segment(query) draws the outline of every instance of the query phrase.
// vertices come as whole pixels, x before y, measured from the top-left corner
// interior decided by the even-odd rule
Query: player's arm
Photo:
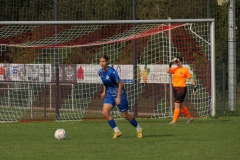
[[[190,80],[193,86],[193,93],[195,94],[197,91],[197,87],[195,82],[191,76]]]
[[[194,80],[191,76],[188,70],[187,71],[187,76],[190,80],[190,81],[193,86],[193,93],[196,93],[197,92],[197,88],[196,84]]]
[[[172,61],[171,63],[170,61],[169,66],[166,72],[170,74],[172,74],[171,67],[173,63]]]
[[[101,95],[101,98],[104,98],[106,94],[106,88],[104,84],[103,86],[103,91]]]
[[[177,58],[173,58],[169,64],[169,66],[167,70],[167,73],[172,74],[172,72],[171,68],[172,64],[174,64],[176,62]]]
[[[117,82],[118,84],[118,94],[116,99],[116,103],[117,105],[120,104],[120,99],[123,87],[123,85],[122,81]]]
[[[172,74],[171,69],[171,67],[170,64],[166,72],[170,74]],[[170,63],[171,63],[171,62],[170,61]]]
[[[194,79],[191,77],[190,80],[191,84],[194,86],[196,86]]]

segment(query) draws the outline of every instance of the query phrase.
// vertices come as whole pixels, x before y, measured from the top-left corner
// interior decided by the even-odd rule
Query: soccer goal
[[[101,112],[103,101],[100,97],[103,87],[100,78],[97,73],[100,67],[99,62],[99,58],[104,54],[109,55],[111,66],[117,70],[123,82],[128,95],[129,105],[129,112],[138,118],[163,118],[172,116],[174,101],[171,82],[172,77],[166,73],[169,61],[175,56],[183,56],[183,65],[189,69],[198,87],[198,94],[192,94],[192,87],[188,81],[188,91],[185,100],[185,104],[189,109],[192,116],[197,117],[211,115],[215,115],[215,62],[214,19],[170,19],[166,20],[150,20],[96,21],[4,21],[0,22],[0,77],[1,84],[0,97],[0,111],[1,122],[25,120],[46,120],[50,119],[65,120],[78,120],[88,118],[92,119],[97,118],[104,118]],[[26,97],[27,103],[7,103],[13,99],[25,99],[20,97]],[[116,119],[121,117],[119,110],[116,106],[112,112],[112,116]],[[17,85],[19,98],[9,90]],[[22,116],[8,116],[18,114]]]

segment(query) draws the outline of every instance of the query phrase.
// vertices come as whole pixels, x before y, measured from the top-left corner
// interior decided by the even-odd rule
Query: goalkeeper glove
[[[174,63],[178,60],[176,59],[178,58],[174,57],[169,64],[169,67],[171,67],[173,63]]]
[[[178,60],[176,59],[178,58],[174,57],[171,62],[174,63]]]
[[[195,94],[197,91],[197,86],[195,84],[193,87],[193,93]]]

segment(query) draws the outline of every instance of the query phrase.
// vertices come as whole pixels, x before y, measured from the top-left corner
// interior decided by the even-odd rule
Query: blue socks
[[[115,119],[110,119],[112,120],[107,121],[108,123],[111,127],[113,130],[116,126],[116,124],[114,120]]]
[[[137,127],[138,125],[138,123],[135,119],[134,117],[130,122],[134,127]]]
[[[110,119],[112,120],[107,121],[108,123],[115,132],[119,132],[120,131],[116,125],[115,121],[113,120],[115,119]],[[135,118],[134,118],[130,121],[129,121],[131,125],[135,127],[137,131],[141,130],[141,128]]]

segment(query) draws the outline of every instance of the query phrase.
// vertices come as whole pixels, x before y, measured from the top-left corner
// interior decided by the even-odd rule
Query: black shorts
[[[175,99],[175,102],[178,103],[182,103],[183,102],[187,92],[187,87],[173,87],[173,91]]]

